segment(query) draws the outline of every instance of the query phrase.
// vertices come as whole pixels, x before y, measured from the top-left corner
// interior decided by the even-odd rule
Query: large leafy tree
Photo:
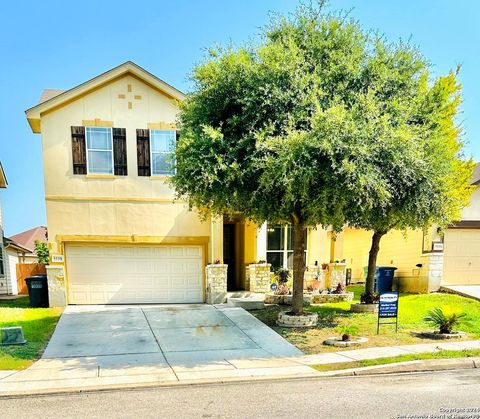
[[[432,126],[442,122],[421,103],[429,103],[435,95],[429,85],[427,66],[418,53],[407,45],[389,46],[381,39],[364,32],[358,23],[343,16],[323,15],[319,9],[302,7],[290,18],[276,17],[265,30],[259,46],[211,50],[205,62],[195,67],[193,74],[194,90],[181,105],[180,124],[182,135],[176,150],[176,174],[172,180],[179,196],[204,212],[218,215],[239,212],[257,222],[292,223],[294,238],[293,265],[293,312],[302,313],[305,244],[303,231],[306,226],[331,225],[337,230],[347,222],[367,228],[368,214],[377,210],[383,215],[392,204],[393,192],[399,184],[410,194],[407,177],[397,178],[396,169],[405,167],[405,173],[413,173],[418,169],[417,159],[423,160],[427,154],[420,151],[435,148],[434,141],[429,142],[429,131],[423,128],[427,119],[432,118]],[[407,112],[411,117],[402,116],[412,98],[418,102],[418,113]]]

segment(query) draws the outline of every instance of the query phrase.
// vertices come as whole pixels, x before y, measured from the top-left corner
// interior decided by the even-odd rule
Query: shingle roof
[[[31,229],[14,235],[8,238],[33,252],[35,248],[35,241],[47,242],[47,228],[44,226],[39,226]]]

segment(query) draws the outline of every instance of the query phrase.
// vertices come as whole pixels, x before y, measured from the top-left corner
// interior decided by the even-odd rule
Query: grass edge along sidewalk
[[[33,308],[29,307],[29,296],[8,300],[0,300],[0,328],[12,326],[22,326],[25,338],[28,342],[24,345],[16,346],[0,346],[0,370],[21,370],[27,368],[34,362],[40,358],[53,332],[63,310],[62,308]]]
[[[389,365],[403,362],[424,360],[441,359],[454,359],[465,358],[480,357],[480,349],[467,349],[463,350],[442,350],[435,352],[430,352],[398,355],[398,356],[369,359],[340,363],[330,364],[311,365],[313,369],[324,372],[367,367],[382,365]]]

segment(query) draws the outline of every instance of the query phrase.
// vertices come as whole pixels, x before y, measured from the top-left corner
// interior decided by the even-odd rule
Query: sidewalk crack
[[[146,315],[146,314],[143,309],[144,308],[140,308],[143,314],[151,332],[165,360],[165,361],[175,376],[178,382],[179,381],[180,381],[178,376],[171,364],[169,362],[157,338]]]

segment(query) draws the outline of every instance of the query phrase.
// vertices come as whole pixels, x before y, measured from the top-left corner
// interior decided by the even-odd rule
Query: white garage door
[[[448,229],[445,234],[444,275],[442,284],[449,285],[461,284],[480,285],[480,229]]]
[[[134,303],[196,303],[203,302],[202,267],[202,248],[198,246],[144,246],[140,245],[124,246],[94,245],[84,246],[67,245],[66,250],[66,257],[68,284],[69,304],[111,304]]]

